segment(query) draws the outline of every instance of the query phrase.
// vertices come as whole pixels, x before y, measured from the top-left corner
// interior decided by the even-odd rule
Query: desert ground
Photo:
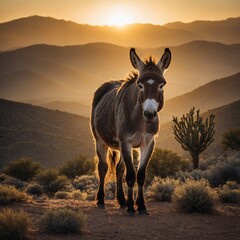
[[[31,229],[29,238],[32,240],[63,240],[61,239],[74,240],[80,239],[84,240],[91,239],[98,240],[117,239],[121,240],[136,239],[166,240],[171,239],[198,240],[202,239],[209,240],[235,240],[240,239],[240,206],[232,204],[218,204],[214,213],[210,214],[187,213],[180,213],[175,211],[171,203],[147,201],[147,205],[150,215],[136,215],[133,217],[128,216],[125,209],[120,209],[114,200],[106,201],[106,209],[97,209],[95,201],[59,200],[50,200],[42,198],[38,198],[25,203],[15,203],[9,207],[15,210],[22,209],[30,214],[35,222],[43,212],[49,208],[56,208],[69,207],[76,210],[81,209],[86,216],[86,223],[81,234],[71,235],[63,235],[40,233],[36,225]]]

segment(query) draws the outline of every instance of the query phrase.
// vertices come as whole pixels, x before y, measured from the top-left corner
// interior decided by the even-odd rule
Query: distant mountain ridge
[[[46,167],[55,167],[60,165],[67,161],[74,159],[76,155],[80,154],[92,158],[94,155],[93,140],[89,126],[89,119],[81,116],[71,114],[53,110],[49,110],[44,108],[16,102],[8,101],[0,99],[0,163],[0,167],[10,161],[26,156],[32,157]]]
[[[189,23],[175,22],[164,25],[164,27],[170,28],[173,29],[178,29],[186,31],[197,34],[207,41],[216,41],[224,43],[239,43],[240,41],[240,17],[236,18],[229,18],[223,21],[222,20],[218,21],[196,21]]]
[[[140,48],[147,48],[150,46],[154,48],[162,46],[171,46],[178,45],[195,40],[218,41],[227,44],[236,43],[240,43],[240,18],[228,19],[220,21],[201,21],[190,23],[170,23],[162,26],[149,24],[130,24],[121,29],[115,27],[103,26],[95,26],[79,24],[73,22],[46,17],[36,16],[29,16],[31,17],[22,18],[0,24],[0,33],[1,37],[0,42],[1,50],[6,50],[18,47],[22,47],[36,44],[67,45],[77,45],[95,42],[106,42],[128,47],[133,46]]]
[[[31,93],[25,91],[21,88],[16,89],[14,85],[9,85],[5,78],[9,78],[14,82],[22,81],[23,77],[16,76],[15,72],[29,71],[45,79],[49,79],[49,81],[58,85],[52,92],[52,101],[77,101],[89,105],[95,90],[101,83],[114,79],[122,79],[131,72],[132,67],[129,58],[129,48],[122,47],[106,43],[94,43],[85,45],[60,47],[45,45],[35,45],[7,52],[0,53],[0,86],[4,84],[5,88],[0,88],[0,97],[20,101],[25,101],[32,98]],[[207,83],[215,79],[232,75],[240,71],[240,44],[228,45],[217,43],[201,41],[195,41],[176,47],[170,47],[172,54],[172,62],[169,69],[165,74],[167,82],[165,89],[165,97],[169,99],[178,95],[191,91],[197,87]],[[150,55],[161,57],[165,48],[157,48],[155,49],[137,49],[138,54],[143,58]],[[17,95],[23,96],[16,99],[7,97],[9,93],[18,91]],[[47,89],[48,82],[44,81],[41,82],[47,86],[41,88]],[[42,98],[40,92],[35,98]],[[51,92],[50,89],[46,93],[49,97]],[[61,87],[65,87],[66,91],[63,92]]]
[[[161,117],[161,122],[165,123],[171,121],[173,116],[182,116],[182,114],[189,111],[193,107],[202,111],[200,112],[205,112],[211,109],[225,105],[240,99],[240,73],[224,78],[215,80],[200,87],[199,87],[191,92],[185,94],[166,101],[164,105],[164,110],[160,113]]]

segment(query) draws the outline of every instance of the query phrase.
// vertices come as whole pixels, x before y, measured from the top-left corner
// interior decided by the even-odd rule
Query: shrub
[[[32,158],[26,157],[19,159],[14,161],[10,163],[5,167],[4,172],[5,173],[13,177],[18,178],[24,181],[28,181],[34,178],[40,169],[40,164],[37,162],[32,160]]]
[[[147,174],[146,184],[150,184],[154,177],[155,176],[159,176],[163,178],[169,176],[174,175],[177,171],[184,170],[189,166],[189,162],[183,160],[175,153],[171,151],[158,149],[155,149],[155,150],[148,165]]]
[[[235,128],[237,129],[230,129],[227,131],[223,133],[222,138],[222,144],[225,150],[226,149],[235,150],[239,151],[240,149],[240,128]]]
[[[8,178],[9,178],[9,176],[3,173],[0,173],[0,183],[1,183]]]
[[[26,192],[29,194],[39,196],[43,194],[43,188],[40,184],[36,183],[31,183],[27,185]]]
[[[27,196],[25,193],[17,189],[13,186],[4,185],[0,185],[0,205],[6,205],[10,204],[14,202],[21,202],[26,201],[28,197]]]
[[[0,239],[3,240],[22,240],[27,239],[28,232],[30,225],[30,221],[31,223],[30,217],[25,212],[21,210],[17,212],[13,211],[12,210],[7,208],[8,209],[3,209],[0,213]]]
[[[45,212],[41,217],[39,223],[40,229],[46,232],[51,233],[57,233],[64,234],[73,233],[77,233],[81,232],[85,221],[85,217],[81,211],[76,212],[72,210],[65,208],[61,209],[50,209]]]
[[[60,173],[66,176],[71,179],[73,179],[77,176],[92,174],[94,172],[95,166],[94,161],[92,160],[90,160],[80,155],[78,155],[75,159],[64,164],[60,169]]]
[[[79,190],[75,190],[70,193],[70,198],[77,200],[86,200],[87,196],[87,193],[85,192],[83,192]]]
[[[16,187],[18,189],[23,189],[25,187],[26,183],[27,182],[23,182],[22,180],[12,177],[8,176],[5,180],[0,183],[4,184],[9,185]]]
[[[219,197],[221,201],[221,202],[228,203],[236,203],[236,204],[240,203],[240,190],[239,185],[233,182],[228,182],[227,184],[223,185],[219,192]]]
[[[91,201],[94,200],[95,200],[95,193],[98,188],[98,180],[96,176],[92,175],[82,175],[84,176],[76,177],[73,182],[73,186],[77,189],[78,189],[83,192],[87,193],[87,195],[86,199]]]
[[[98,180],[96,176],[92,175],[82,175],[84,176],[76,177],[73,182],[74,187],[82,191],[89,192],[87,191],[96,190],[98,187]]]
[[[161,202],[167,201],[171,201],[172,195],[175,188],[179,183],[179,181],[177,180],[172,179],[168,178],[162,179],[159,177],[155,177],[152,182],[147,191],[147,195],[151,198]]]
[[[231,190],[240,190],[240,185],[235,181],[227,181],[225,185]]]
[[[207,181],[203,179],[196,181],[191,179],[187,179],[186,182],[176,187],[173,194],[172,199],[173,204],[176,209],[184,212],[191,212],[208,213],[212,212],[214,205],[215,195],[213,191],[210,187]]]
[[[205,178],[206,178],[206,173],[203,171],[199,169],[194,169],[194,170],[190,172],[186,172],[180,171],[175,174],[175,177],[179,179],[180,181],[184,182],[188,179],[190,178],[194,180],[199,180]]]
[[[57,171],[53,169],[43,170],[39,175],[38,173],[37,179],[36,177],[38,183],[42,185],[45,192],[46,193],[50,196],[52,196],[58,191],[64,188],[67,183],[68,179],[64,176],[63,175],[59,175],[58,171]]]
[[[68,199],[69,197],[69,193],[65,191],[59,191],[55,193],[55,198],[58,199]]]
[[[208,170],[206,170],[206,177],[209,181],[212,186],[217,187],[220,185],[224,185],[227,181],[235,181],[240,184],[240,152],[232,154],[226,156],[222,156],[219,160],[217,164],[215,165],[210,166]]]

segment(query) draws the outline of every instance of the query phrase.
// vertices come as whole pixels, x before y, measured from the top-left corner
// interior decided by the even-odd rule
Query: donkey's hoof
[[[148,209],[141,209],[143,210],[138,210],[138,215],[150,215],[148,211],[146,210]]]
[[[97,207],[100,209],[105,209],[105,204],[97,204]]]

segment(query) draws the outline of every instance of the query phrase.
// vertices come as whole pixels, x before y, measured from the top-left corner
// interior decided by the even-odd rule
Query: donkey
[[[136,202],[139,214],[148,214],[145,204],[143,193],[143,189],[145,178],[145,171],[154,148],[154,136],[158,133],[159,125],[158,113],[163,107],[164,102],[163,89],[166,82],[163,76],[164,71],[168,68],[171,61],[171,51],[167,48],[157,64],[151,57],[142,61],[136,53],[134,48],[130,49],[130,59],[133,66],[137,71],[133,72],[126,80],[113,81],[107,82],[100,86],[95,92],[92,104],[91,119],[91,127],[93,135],[95,139],[96,151],[98,158],[99,187],[97,195],[97,203],[99,208],[104,208],[104,182],[108,167],[107,157],[111,155],[112,161],[116,160],[119,151],[120,158],[116,166],[117,190],[117,200],[122,208],[127,207],[127,211],[130,215],[134,215],[135,211],[134,207],[133,190],[134,185],[137,177],[138,191]],[[140,148],[140,158],[136,177],[135,170],[132,159],[132,148]],[[126,180],[128,187],[127,201],[123,191],[122,180],[126,165]]]

